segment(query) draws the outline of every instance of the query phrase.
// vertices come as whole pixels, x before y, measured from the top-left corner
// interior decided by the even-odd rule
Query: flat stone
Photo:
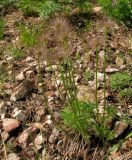
[[[114,73],[119,71],[119,69],[113,68],[106,68],[106,73]]]
[[[20,81],[24,80],[25,77],[23,72],[21,72],[21,73],[17,75],[15,79],[18,81]]]
[[[14,119],[7,118],[3,120],[3,129],[7,132],[9,133],[10,132],[14,130],[19,127],[21,123],[17,120],[15,119]]]
[[[20,160],[20,157],[16,156],[18,155],[14,153],[10,153],[8,156],[8,160]]]
[[[25,81],[15,88],[12,94],[11,95],[10,100],[12,101],[16,101],[26,97],[35,87],[35,81],[33,80],[25,80]]]
[[[115,138],[122,134],[124,131],[128,126],[128,124],[122,121],[117,121],[114,128],[115,136]]]

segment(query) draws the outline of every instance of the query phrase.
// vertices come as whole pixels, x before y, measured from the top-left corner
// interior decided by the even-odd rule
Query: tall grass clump
[[[114,0],[116,1],[108,0],[98,0],[99,3],[108,14],[109,15],[114,18],[118,21],[120,22],[120,21],[124,23],[126,25],[131,28],[132,26],[132,1],[130,0]]]
[[[72,41],[73,36],[74,34],[72,29],[71,31],[71,27],[65,19],[61,18],[56,18],[54,22],[53,22],[51,26],[52,34],[52,41],[50,38],[45,40],[44,42],[45,42],[44,48],[46,52],[46,58],[48,58],[48,61],[53,62],[57,61],[58,69],[60,73],[60,77],[63,84],[65,94],[63,94],[63,91],[59,91],[61,92],[64,108],[61,112],[61,115],[64,122],[66,126],[67,127],[79,133],[83,138],[88,140],[88,138],[92,135],[96,136],[97,137],[102,140],[111,140],[114,136],[113,132],[108,125],[109,121],[115,117],[116,113],[113,107],[107,107],[105,101],[104,106],[104,110],[106,110],[102,113],[99,112],[99,106],[98,102],[97,89],[99,88],[96,88],[96,102],[94,103],[87,102],[87,103],[78,100],[77,95],[78,93],[77,88],[75,84],[75,74],[74,63],[71,57],[74,41]],[[96,74],[97,76],[98,68],[98,45],[96,48]],[[104,80],[105,81],[104,90],[104,100],[106,97],[105,98],[106,82],[106,77],[105,73]],[[49,53],[48,49],[49,45],[53,47],[52,50],[53,52],[51,56],[51,49]],[[106,67],[106,59],[104,56],[104,67]],[[98,78],[96,75],[96,86],[98,82],[97,80]],[[104,71],[105,72],[105,68]]]
[[[106,64],[106,54],[105,52],[104,61],[104,109],[101,113],[98,102],[98,86],[97,88],[98,80],[98,59],[99,47],[100,46],[96,45],[96,66],[95,64],[96,70],[96,100],[94,103],[79,101],[77,97],[78,91],[75,82],[75,74],[76,72],[74,66],[74,62],[72,58],[72,54],[76,37],[76,34],[66,19],[62,17],[57,17],[52,23],[51,21],[50,27],[46,28],[40,39],[40,43],[41,47],[39,46],[41,48],[38,54],[38,58],[48,61],[49,65],[57,64],[57,72],[60,72],[59,77],[62,83],[62,89],[58,85],[57,90],[59,90],[61,100],[63,107],[61,111],[61,116],[65,127],[71,131],[77,133],[82,136],[83,139],[88,140],[90,136],[98,137],[102,141],[108,141],[114,139],[114,133],[109,124],[116,116],[116,112],[115,108],[111,106],[107,106],[106,101],[106,76],[105,72]],[[59,78],[54,72],[55,80]]]

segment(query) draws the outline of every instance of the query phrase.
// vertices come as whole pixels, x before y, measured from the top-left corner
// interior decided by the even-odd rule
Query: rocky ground
[[[94,139],[87,145],[83,140],[78,141],[78,134],[71,133],[68,137],[59,124],[60,118],[60,110],[63,108],[58,91],[58,87],[62,88],[62,83],[59,77],[59,73],[56,65],[52,65],[52,70],[44,60],[39,66],[34,52],[34,48],[25,48],[20,42],[20,35],[18,27],[17,27],[20,22],[30,26],[35,26],[43,24],[43,20],[38,17],[24,17],[20,11],[14,9],[4,16],[5,26],[4,39],[0,41],[0,50],[1,54],[0,61],[0,123],[1,135],[0,142],[0,159],[17,160],[35,160],[40,159],[44,160],[48,159],[55,160],[70,160],[77,159],[79,160],[84,159],[89,160],[93,159],[102,160],[107,150],[112,144],[102,147],[99,146],[98,140]],[[105,27],[109,28],[109,34],[107,50],[107,58],[106,77],[108,85],[106,95],[108,104],[114,105],[118,110],[118,115],[121,116],[127,113],[130,119],[132,116],[132,103],[126,99],[120,100],[117,93],[111,91],[109,85],[109,79],[111,74],[127,70],[131,75],[132,67],[132,31],[122,25],[118,25],[112,20],[105,16],[100,10],[100,8],[95,8],[94,12],[95,12],[90,21],[90,24],[88,28],[85,32],[77,32],[77,37],[74,44],[74,50],[72,56],[74,60],[74,66],[76,70],[75,79],[76,85],[78,89],[78,99],[85,101],[95,102],[95,49],[96,51],[95,43],[99,43],[99,58],[98,81],[98,87],[99,103],[100,111],[103,104],[103,63],[105,32]],[[131,137],[122,143],[120,149],[114,150],[108,157],[109,160],[116,159],[125,160],[130,160],[132,155],[131,148],[132,150],[132,139]],[[114,129],[116,134],[115,141],[120,140],[131,130],[131,126],[124,122],[120,121],[116,121],[114,124]],[[9,47],[11,44],[17,46],[20,50],[24,52],[24,56],[16,60],[12,55]],[[75,27],[76,31],[84,21],[80,20]],[[41,70],[42,81],[40,82],[38,70],[40,66]],[[90,78],[86,76],[86,71],[90,71],[92,75]],[[55,83],[53,71],[57,76],[57,83]],[[48,100],[48,106],[46,106],[45,96]],[[79,53],[80,57],[79,59],[75,53]],[[70,22],[75,22],[74,17]],[[43,83],[46,88],[47,89],[43,89]]]

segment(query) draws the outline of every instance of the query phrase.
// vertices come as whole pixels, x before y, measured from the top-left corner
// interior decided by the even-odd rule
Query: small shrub
[[[4,22],[2,18],[0,18],[0,39],[2,39],[4,34]]]
[[[116,73],[111,76],[110,84],[113,91],[114,90],[118,90],[119,91],[129,87],[130,86],[132,86],[132,76],[127,73],[129,72],[125,72],[121,73]]]
[[[132,27],[132,2],[131,0],[114,0],[116,1],[108,0],[98,0],[101,5],[102,7],[103,5],[103,8],[110,16],[114,18],[118,21],[120,21],[124,22],[127,26]]]

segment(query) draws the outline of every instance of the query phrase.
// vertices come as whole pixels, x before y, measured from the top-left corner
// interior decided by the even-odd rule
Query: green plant
[[[18,59],[23,57],[24,55],[25,54],[21,51],[22,50],[18,48],[13,46],[12,44],[9,48],[10,51],[12,56],[13,56],[14,59]]]
[[[25,15],[38,15],[44,18],[44,19],[48,19],[49,18],[57,12],[59,12],[69,14],[71,13],[72,9],[76,7],[79,8],[79,12],[81,13],[85,13],[90,11],[92,7],[91,3],[86,0],[85,1],[79,0],[73,1],[75,0],[61,0],[63,1],[57,0],[37,0],[39,1],[31,0],[20,0],[20,2],[18,2],[17,6],[23,11]]]
[[[118,1],[107,0],[103,1],[105,0],[98,0],[98,1],[106,12],[112,17],[114,17],[117,21],[121,21],[124,22],[127,26],[132,27],[132,2],[131,0],[116,0]]]
[[[17,1],[15,0],[1,0],[0,3],[0,8],[2,8],[2,9],[9,6]]]
[[[116,111],[114,107],[109,107],[105,106],[105,111],[102,115],[102,113],[99,113],[98,103],[86,103],[78,101],[77,96],[77,92],[74,79],[74,70],[72,64],[72,62],[69,58],[68,61],[66,61],[61,64],[61,78],[63,82],[65,93],[66,91],[66,101],[65,106],[61,113],[62,116],[64,120],[64,123],[68,126],[81,134],[83,138],[88,139],[90,135],[94,135],[102,140],[110,140],[114,138],[114,133],[111,129],[108,124],[116,115]]]
[[[122,98],[127,100],[131,102],[132,102],[132,88],[127,88],[125,89],[120,91],[119,94],[121,97]]]
[[[39,11],[39,15],[44,18],[47,19],[57,11],[60,11],[61,9],[61,8],[60,4],[55,1],[51,0],[47,0],[40,6]]]
[[[111,89],[114,90],[118,90],[119,91],[129,87],[130,86],[132,86],[132,76],[128,74],[130,73],[126,72],[123,72],[121,73],[116,73],[111,76],[110,81]]]
[[[23,11],[25,15],[39,15],[39,7],[41,6],[42,0],[34,1],[36,0],[20,0],[17,4],[18,8],[19,8]]]
[[[38,31],[34,31],[36,30],[33,28],[29,28],[24,25],[20,25],[19,30],[20,28],[20,38],[22,43],[27,47],[33,47],[37,42]]]
[[[0,39],[2,39],[4,34],[4,21],[1,17],[0,19]]]

